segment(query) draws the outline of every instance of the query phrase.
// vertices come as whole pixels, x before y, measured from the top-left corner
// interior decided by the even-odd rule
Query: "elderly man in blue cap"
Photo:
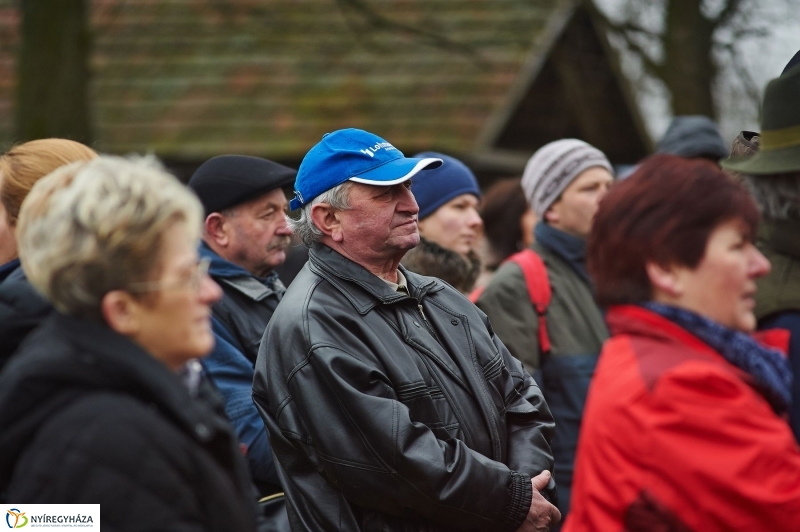
[[[437,279],[412,273],[399,264],[405,253],[419,243],[417,204],[410,190],[410,178],[425,179],[425,169],[442,164],[438,158],[408,158],[383,139],[362,130],[346,129],[326,135],[305,157],[298,172],[292,208],[302,209],[293,229],[311,247],[308,263],[291,284],[268,326],[258,356],[252,394],[267,426],[287,500],[292,531],[428,530],[473,529],[507,531],[545,530],[561,516],[550,502],[555,496],[549,470],[554,466],[549,444],[555,426],[537,385],[493,333],[486,316],[457,291]]]

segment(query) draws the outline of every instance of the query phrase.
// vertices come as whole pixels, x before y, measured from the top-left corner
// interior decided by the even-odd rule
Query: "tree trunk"
[[[666,25],[663,40],[665,59],[661,76],[671,94],[672,110],[674,115],[685,115],[698,114],[716,118],[716,112],[713,102],[712,89],[717,70],[711,55],[714,24],[703,16],[701,9],[701,0],[669,0],[667,4]]]
[[[18,83],[17,88],[16,123],[17,140],[22,141],[39,138],[56,137],[67,138],[85,143],[92,142],[88,100],[89,68],[89,57],[88,0],[21,0],[22,23],[21,28],[21,40],[17,66]]]

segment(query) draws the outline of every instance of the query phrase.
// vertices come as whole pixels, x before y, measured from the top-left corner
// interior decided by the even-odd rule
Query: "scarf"
[[[750,336],[742,332],[728,328],[707,318],[685,309],[654,302],[646,302],[641,306],[675,323],[700,339],[720,354],[730,363],[750,375],[756,384],[757,390],[762,394],[778,414],[788,411],[791,401],[792,373],[790,366],[784,355],[777,350],[763,346]]]
[[[554,253],[568,263],[575,273],[591,287],[592,283],[587,270],[585,261],[586,255],[586,240],[569,234],[563,231],[554,228],[543,222],[539,222],[535,227],[534,232],[535,240],[541,245]]]

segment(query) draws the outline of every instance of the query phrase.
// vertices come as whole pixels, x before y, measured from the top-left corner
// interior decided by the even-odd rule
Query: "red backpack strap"
[[[544,354],[549,353],[551,346],[546,324],[545,313],[551,299],[552,293],[546,268],[540,256],[532,250],[526,249],[511,256],[507,260],[516,263],[522,270],[526,283],[530,299],[535,308],[539,318],[539,339],[540,351]]]
[[[480,296],[483,292],[485,288],[484,286],[476,288],[468,295],[468,298],[473,304],[477,303],[478,300]]]

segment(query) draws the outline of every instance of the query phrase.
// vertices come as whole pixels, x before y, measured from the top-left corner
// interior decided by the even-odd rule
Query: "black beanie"
[[[197,194],[207,215],[214,212],[220,212],[255,198],[274,189],[293,184],[297,171],[272,161],[256,157],[240,155],[221,155],[208,160],[197,169],[189,181],[188,186]]]

